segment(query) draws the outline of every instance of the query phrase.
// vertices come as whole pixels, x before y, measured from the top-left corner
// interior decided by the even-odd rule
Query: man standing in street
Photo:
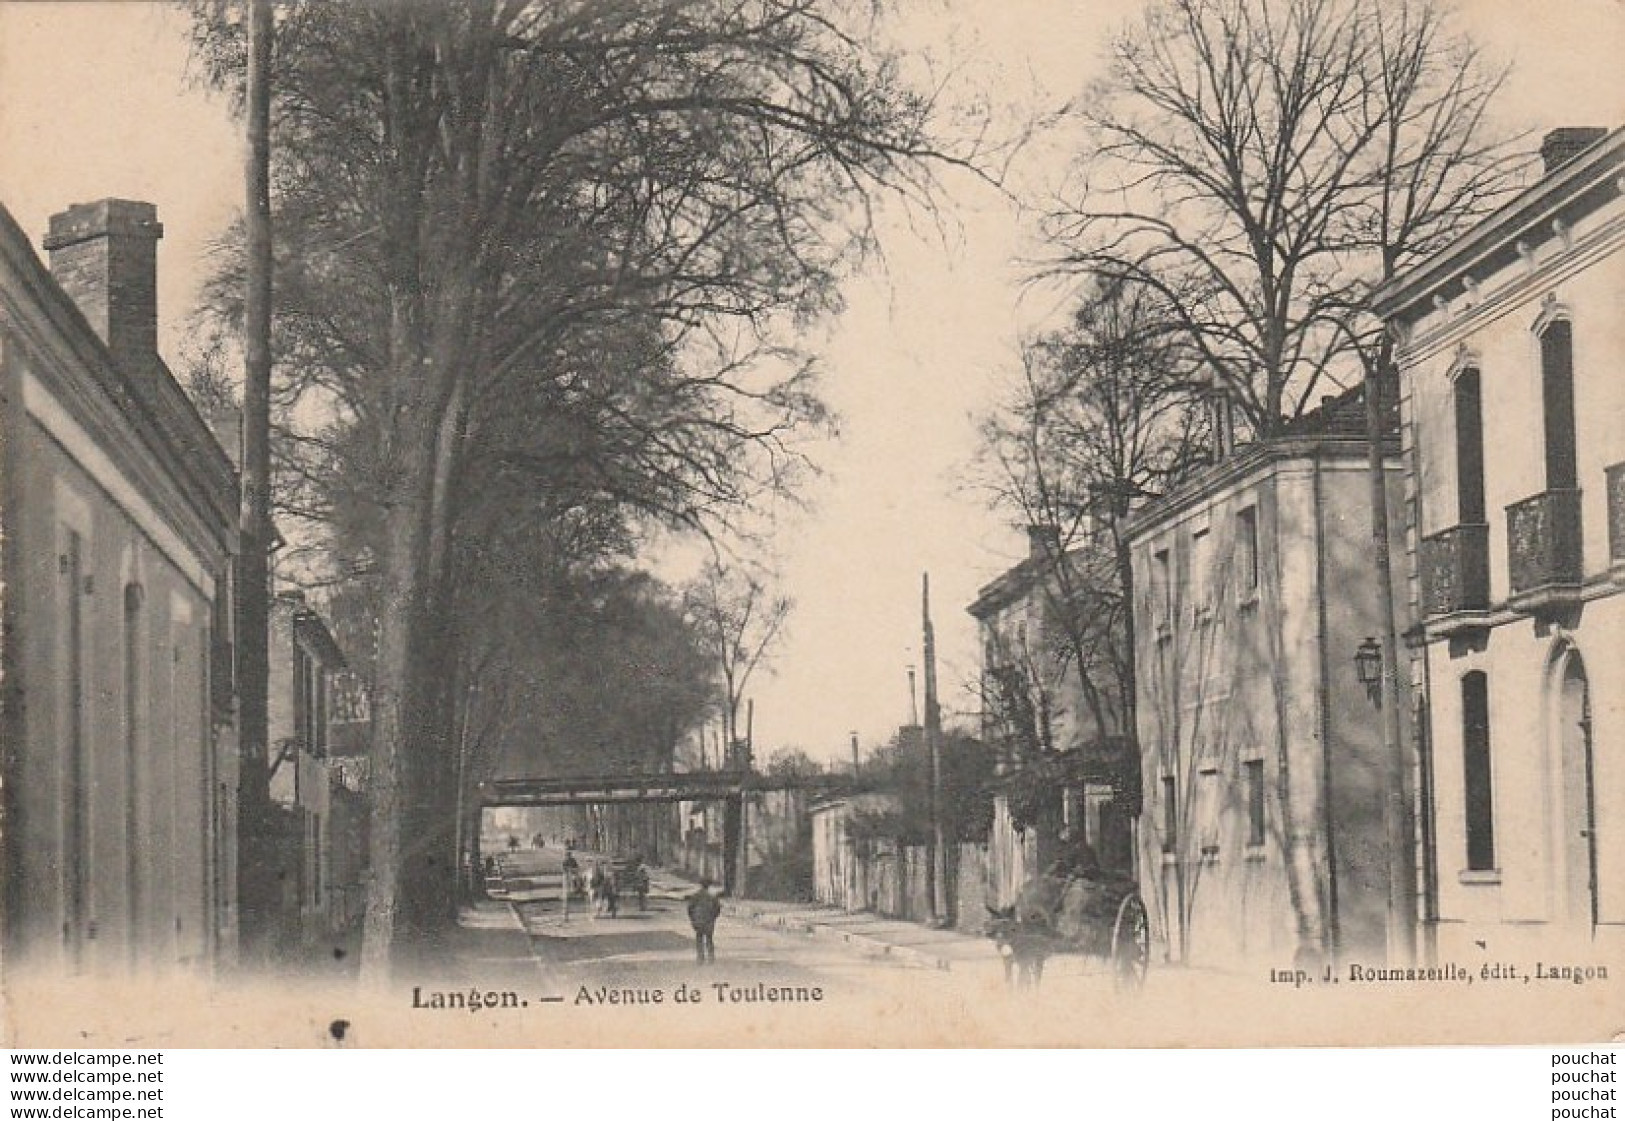
[[[687,913],[695,933],[697,960],[699,964],[715,963],[714,937],[715,924],[722,908],[718,897],[710,893],[710,880],[702,877],[699,889],[687,898]]]

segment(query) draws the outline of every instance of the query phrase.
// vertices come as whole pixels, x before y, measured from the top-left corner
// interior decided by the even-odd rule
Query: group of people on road
[[[578,884],[584,883],[594,917],[606,910],[609,917],[617,916],[618,896],[614,875],[606,870],[602,862],[594,862],[586,880],[582,880],[581,868],[572,847],[567,846],[562,868],[563,874],[561,896],[563,918],[568,921],[572,897]],[[715,961],[715,928],[722,909],[721,898],[711,892],[711,880],[702,877],[698,889],[685,899],[686,913],[695,936],[696,958],[699,964],[709,964]],[[648,873],[639,860],[634,858],[629,871],[636,880],[640,910],[645,908],[648,885]]]
[[[624,886],[636,895],[639,911],[646,910],[650,881],[648,871],[639,855],[634,854],[619,871],[601,861],[594,861],[584,876],[572,846],[568,845],[562,867],[562,887],[561,894],[563,918],[569,919],[571,900],[578,895],[585,895],[592,916],[618,917],[621,890]]]

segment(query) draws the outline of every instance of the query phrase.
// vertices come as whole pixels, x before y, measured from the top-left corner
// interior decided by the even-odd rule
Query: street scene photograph
[[[1616,0],[697,0],[0,0],[0,1018],[8,1047],[1269,1047],[1607,1043],[1625,1005],[1625,40]]]

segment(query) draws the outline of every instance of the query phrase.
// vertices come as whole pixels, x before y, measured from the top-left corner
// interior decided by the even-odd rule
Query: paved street
[[[654,871],[647,911],[623,898],[618,917],[591,917],[578,899],[566,920],[560,903],[562,847],[499,854],[501,874],[494,900],[470,914],[505,931],[514,948],[485,951],[468,979],[510,984],[530,995],[559,1001],[576,1044],[623,1042],[634,1038],[708,1045],[722,1040],[831,1045],[925,1040],[946,1045],[978,1041],[1142,1044],[1165,1035],[1199,996],[1229,993],[1229,981],[1157,969],[1143,992],[1120,993],[1098,963],[1078,957],[1052,957],[1040,992],[1007,990],[1000,961],[980,938],[803,905],[733,902],[716,929],[717,964],[698,966],[684,902],[694,885],[669,873]],[[633,1012],[641,993],[663,992],[665,1005],[681,987],[701,992],[700,1004],[727,1017],[677,1015],[671,1008],[654,1020],[592,1015],[592,1003],[618,1003],[606,1012]],[[784,1004],[817,988],[817,1002],[788,1018]],[[577,858],[587,870],[599,854],[580,852]]]
[[[634,897],[622,896],[617,917],[592,916],[584,899],[576,899],[567,918],[561,905],[563,849],[552,847],[507,853],[498,857],[505,891],[530,936],[532,951],[545,979],[559,986],[600,983],[628,986],[667,984],[682,980],[752,989],[759,983],[775,986],[819,986],[828,994],[866,991],[882,976],[910,972],[919,986],[942,987],[946,977],[913,962],[878,958],[838,942],[764,928],[748,920],[724,916],[716,927],[717,963],[702,968],[695,961],[694,940],[684,901],[695,885],[654,869],[647,908],[641,912]],[[577,852],[584,872],[601,854]]]

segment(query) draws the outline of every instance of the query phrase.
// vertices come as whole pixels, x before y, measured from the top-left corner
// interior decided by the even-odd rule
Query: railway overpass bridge
[[[504,778],[485,781],[479,787],[482,807],[566,807],[693,802],[722,802],[723,812],[724,892],[743,896],[748,819],[744,804],[752,791],[801,790],[816,794],[833,795],[855,792],[860,786],[851,775],[815,775],[775,779],[747,770],[604,774],[596,775]]]

